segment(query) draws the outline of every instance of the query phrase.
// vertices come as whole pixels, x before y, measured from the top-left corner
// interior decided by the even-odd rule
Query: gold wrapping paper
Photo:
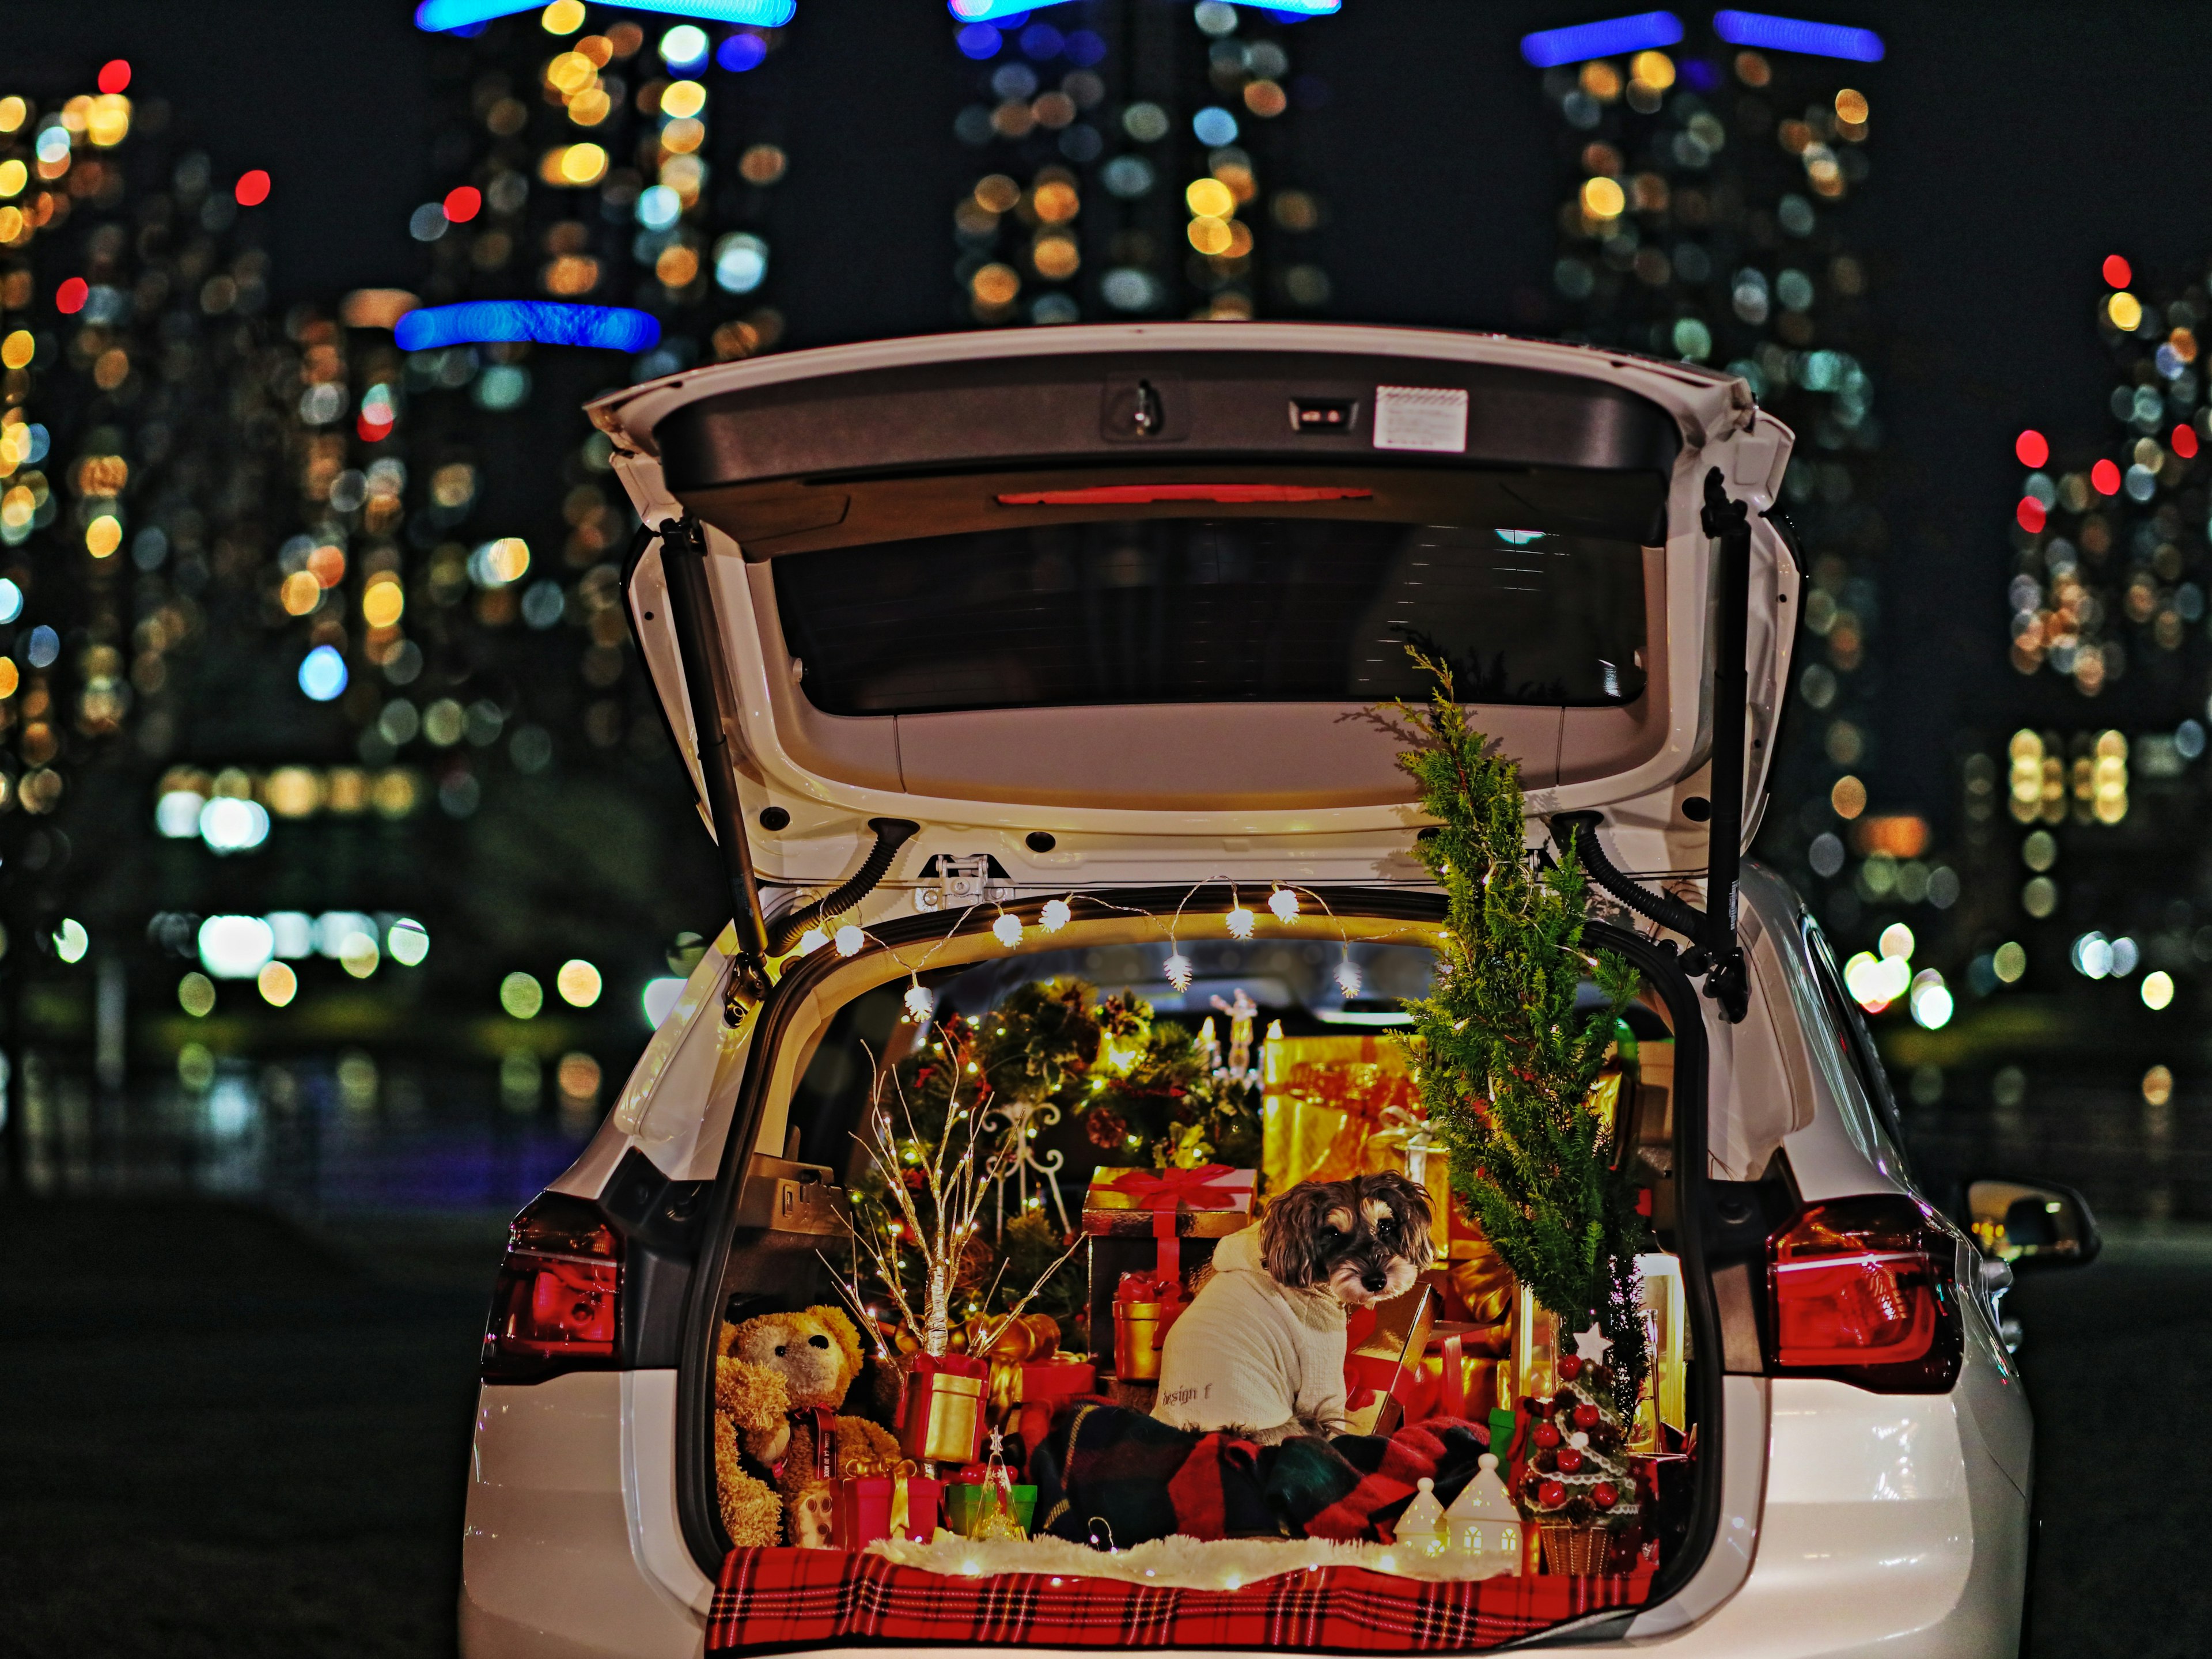
[[[1370,1135],[1383,1125],[1386,1108],[1410,1110],[1419,1098],[1402,1051],[1394,1041],[1366,1035],[1271,1038],[1262,1045],[1262,1171],[1269,1193],[1280,1192],[1303,1180],[1340,1180],[1361,1172],[1363,1147]]]
[[[898,1435],[901,1448],[913,1459],[964,1464],[975,1461],[982,1438],[988,1376],[964,1376],[939,1371],[909,1375],[905,1413]]]
[[[1638,1256],[1637,1264],[1642,1277],[1642,1307],[1650,1364],[1630,1429],[1629,1450],[1647,1454],[1662,1450],[1662,1424],[1680,1432],[1686,1429],[1686,1295],[1680,1259],[1660,1252]]]
[[[1113,1305],[1115,1376],[1118,1382],[1158,1382],[1160,1375],[1162,1347],[1167,1330],[1188,1304],[1115,1302]]]

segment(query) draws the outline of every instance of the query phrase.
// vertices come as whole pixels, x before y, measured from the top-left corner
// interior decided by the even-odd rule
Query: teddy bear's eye
[[[787,1353],[787,1347],[783,1345],[778,1345],[774,1351],[776,1357],[786,1357]]]
[[[816,1334],[809,1338],[810,1346],[820,1349],[827,1349],[831,1346],[830,1339],[826,1335]]]

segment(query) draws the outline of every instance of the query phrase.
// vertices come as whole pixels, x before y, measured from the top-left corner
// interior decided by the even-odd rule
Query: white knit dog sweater
[[[1221,1241],[1213,1257],[1214,1272],[1165,1337],[1155,1419],[1200,1432],[1231,1429],[1246,1431],[1265,1443],[1313,1429],[1333,1435],[1346,1430],[1346,1310],[1325,1288],[1291,1289],[1278,1282],[1261,1265],[1260,1228],[1255,1224]]]

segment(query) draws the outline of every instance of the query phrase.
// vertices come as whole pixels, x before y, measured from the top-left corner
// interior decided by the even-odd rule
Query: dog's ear
[[[1322,1249],[1325,1218],[1329,1210],[1349,1203],[1344,1183],[1306,1182],[1272,1199],[1262,1217],[1261,1244],[1262,1265],[1270,1276],[1288,1288],[1306,1288],[1322,1277]]]
[[[1361,1177],[1361,1197],[1379,1197],[1390,1205],[1399,1218],[1403,1237],[1402,1253],[1417,1270],[1428,1268],[1436,1259],[1431,1233],[1433,1218],[1431,1200],[1426,1188],[1399,1171],[1381,1171]]]

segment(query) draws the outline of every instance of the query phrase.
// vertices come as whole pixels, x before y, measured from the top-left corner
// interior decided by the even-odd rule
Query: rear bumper
[[[2012,1659],[2017,1652],[2027,1556],[2027,1498],[1990,1456],[1959,1396],[1880,1396],[1838,1382],[1783,1378],[1766,1384],[1767,1443],[1729,1474],[1723,1531],[1706,1567],[1676,1599],[1639,1615],[1628,1641],[1587,1650],[1729,1659]],[[527,1388],[486,1387],[480,1395],[464,1540],[459,1640],[467,1659],[696,1659],[714,1586],[684,1551],[675,1515],[672,1480],[674,1372],[573,1374]],[[1732,1393],[1730,1422],[1756,1423],[1758,1405]]]
[[[712,1585],[683,1549],[673,1500],[673,1370],[574,1373],[526,1387],[487,1386],[480,1390],[465,1523],[459,1617],[460,1650],[465,1659],[688,1659],[701,1653]]]

